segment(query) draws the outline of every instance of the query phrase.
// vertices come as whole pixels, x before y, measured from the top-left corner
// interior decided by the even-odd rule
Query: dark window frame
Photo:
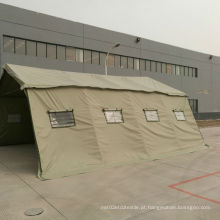
[[[104,109],[102,110],[105,118],[105,120],[107,124],[118,124],[125,123],[123,115],[122,109]],[[119,122],[109,122],[107,119],[105,112],[116,112],[116,111],[121,113],[121,121]]]
[[[146,109],[148,108],[144,109],[143,110],[145,117],[146,121],[149,122],[160,122],[160,119],[158,109]],[[158,120],[148,120],[146,113],[146,111],[156,111],[157,112],[157,116]]]
[[[173,110],[174,115],[177,121],[187,121],[186,117],[185,116],[184,110]],[[177,112],[182,112],[184,117],[184,120],[179,120],[176,115],[175,113]]]
[[[59,110],[61,111],[49,110],[47,112],[49,117],[49,121],[51,126],[51,128],[62,128],[71,127],[75,127],[76,125],[75,117],[74,114],[74,110],[72,109],[70,110]],[[71,112],[72,114],[72,118],[73,122],[69,124],[63,124],[53,125],[52,123],[52,119],[50,114],[56,113],[60,114],[58,113],[68,113]]]

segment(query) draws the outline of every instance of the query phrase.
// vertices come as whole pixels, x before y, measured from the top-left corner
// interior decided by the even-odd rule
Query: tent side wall
[[[27,90],[35,133],[40,156],[41,170],[39,176],[45,179],[49,179],[81,173],[98,168],[137,162],[159,158],[164,155],[186,151],[193,151],[203,145],[203,141],[195,121],[186,97],[172,96],[156,93],[152,93],[129,91],[110,90],[69,87],[62,88],[40,89],[29,89]],[[48,111],[64,111],[68,109],[73,109],[75,120],[75,126],[58,128],[52,128],[51,125]],[[124,123],[111,124],[107,124],[103,111],[103,109],[114,109],[122,109]],[[143,109],[158,109],[159,118],[159,122],[147,122],[143,110]],[[187,121],[177,121],[173,111],[174,109],[183,110]]]

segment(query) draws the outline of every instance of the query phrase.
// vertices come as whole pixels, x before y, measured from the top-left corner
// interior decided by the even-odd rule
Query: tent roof
[[[19,83],[21,90],[28,88],[45,88],[66,87],[70,86],[79,87],[85,87],[105,89],[122,90],[140,91],[149,92],[156,92],[163,93],[168,95],[177,96],[186,96],[186,94],[180,91],[159,82],[148,77],[133,77],[115,76],[107,75],[109,76],[94,74],[87,74],[75,72],[70,72],[51,69],[47,69],[31,67],[11,64],[5,64],[3,67],[11,77],[12,77]]]

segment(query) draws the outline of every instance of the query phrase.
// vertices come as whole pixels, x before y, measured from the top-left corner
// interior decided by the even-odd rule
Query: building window
[[[158,111],[157,110],[153,110],[143,109],[145,116],[146,120],[149,122],[158,122],[159,120]]]
[[[156,62],[155,61],[151,61],[150,64],[151,68],[151,72],[156,72]]]
[[[128,64],[127,64],[129,69],[134,69],[134,58],[130,57],[128,57],[127,60]]]
[[[9,37],[4,36],[3,41],[3,48],[4,52],[7,52],[14,53],[14,38],[10,37]]]
[[[192,70],[192,77],[196,77],[196,69],[194,67]]]
[[[175,65],[171,65],[171,69],[173,69],[171,71],[174,76],[176,73]]]
[[[151,69],[151,64],[149,60],[146,60],[146,71],[149,71],[150,73]]]
[[[38,42],[36,41],[8,36],[3,36],[3,51],[13,53],[20,54],[24,54],[32,56],[46,57],[61,60],[74,61],[82,63],[87,63],[99,65],[105,65],[106,53],[97,51],[93,51],[84,49],[76,48],[69,46],[65,46],[49,43]],[[143,71],[163,73],[185,76],[194,77],[198,77],[198,70],[197,68],[178,65],[166,63],[161,62],[152,60],[142,59],[111,54],[109,54],[107,63],[110,67],[134,69],[138,71]]]
[[[184,75],[184,66],[181,66],[180,69],[180,73],[183,77]]]
[[[46,57],[46,44],[45,43],[37,42],[37,56],[40,57]]]
[[[60,60],[65,60],[65,46],[57,46],[57,59]]]
[[[92,52],[92,64],[96,64],[99,65],[99,52],[93,51]]]
[[[109,54],[107,62],[107,65],[111,67],[114,67],[114,56],[115,55]]]
[[[65,127],[70,127],[75,126],[75,121],[74,117],[73,110],[69,110],[71,111],[48,111],[50,121],[52,128]]]
[[[29,56],[36,56],[36,42],[27,40],[26,43],[26,54]]]
[[[193,113],[198,113],[198,100],[196,99],[188,99],[189,103],[190,106]]]
[[[21,54],[25,55],[26,51],[25,50],[25,40],[19,39],[15,39],[15,53],[20,54]]]
[[[198,77],[198,69],[197,68],[193,68],[193,75],[194,77]]]
[[[189,68],[189,76],[192,77],[193,77],[193,69],[191,68]]]
[[[124,122],[122,114],[122,110],[108,110],[104,109],[103,111],[105,116],[106,122],[110,124],[117,123],[122,123]]]
[[[8,123],[20,123],[21,121],[21,114],[9,114],[8,117],[8,121],[7,119]]]
[[[185,119],[186,121],[185,116],[183,111],[178,111],[174,110],[174,113],[177,121],[185,121]]]
[[[128,68],[128,58],[124,56],[121,56],[121,68]]]
[[[162,73],[166,73],[166,64],[164,63],[162,63]]]
[[[120,64],[121,66],[120,61],[120,56],[116,55],[113,57],[115,57],[115,61],[113,62],[115,62],[115,66],[116,68],[120,68]]]
[[[180,73],[180,66],[176,66],[176,75],[178,75],[179,77]]]
[[[189,76],[189,68],[188,67],[184,67],[184,74],[185,76]]]
[[[84,63],[83,62],[83,50],[81,49],[76,49],[76,62]]]
[[[172,74],[172,69],[171,64],[166,64],[166,73],[168,74]]]
[[[91,52],[90,50],[84,50],[84,63],[88,63],[91,64],[92,57]]]
[[[105,65],[106,53],[100,52],[100,65]]]
[[[71,47],[66,47],[66,59],[67,61],[71,61],[75,62],[76,61],[76,57],[75,54],[76,56],[75,48]]]
[[[161,73],[162,71],[161,63],[159,62],[156,63],[157,68],[156,68],[158,73]]]
[[[139,70],[140,68],[140,64],[139,59],[135,58],[134,61],[134,68],[135,70]]]
[[[140,59],[140,69],[141,71],[145,71],[146,69],[145,60],[144,59]]]
[[[51,44],[47,44],[47,57],[49,58],[56,59],[57,55],[56,57],[56,45]]]

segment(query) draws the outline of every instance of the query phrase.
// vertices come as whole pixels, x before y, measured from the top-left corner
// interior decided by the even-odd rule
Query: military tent
[[[108,167],[156,159],[181,153],[194,151],[201,148],[204,144],[188,102],[186,94],[159,82],[147,77],[132,77],[110,76],[80,73],[38,68],[9,64],[5,64],[3,76],[0,81],[0,145],[5,145],[29,143],[35,141],[39,154],[39,169],[38,176],[42,179],[51,179],[86,172],[103,167]]]

